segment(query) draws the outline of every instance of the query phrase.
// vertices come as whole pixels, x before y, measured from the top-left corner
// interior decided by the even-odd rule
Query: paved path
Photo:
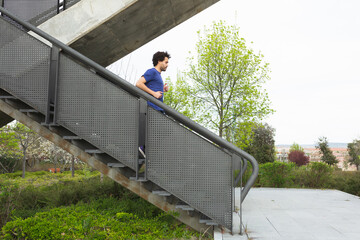
[[[232,236],[229,234],[217,234],[215,239],[229,240],[234,239],[289,240],[360,240],[360,198],[337,190],[286,189],[262,188],[252,188],[242,206],[243,212],[243,223],[246,233],[244,236]]]

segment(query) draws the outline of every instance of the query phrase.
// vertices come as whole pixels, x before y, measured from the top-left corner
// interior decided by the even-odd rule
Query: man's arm
[[[152,90],[145,85],[146,81],[144,77],[142,76],[136,83],[136,87],[137,87],[146,92],[150,94],[156,98],[161,98],[163,92],[159,91],[156,92]]]

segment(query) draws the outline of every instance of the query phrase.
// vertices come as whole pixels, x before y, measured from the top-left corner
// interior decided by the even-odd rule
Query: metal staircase
[[[23,123],[36,132],[77,157],[163,210],[179,212],[179,220],[199,231],[217,225],[223,226],[229,230],[233,229],[233,214],[235,210],[234,189],[243,174],[248,160],[253,166],[252,175],[241,191],[241,202],[246,196],[258,175],[258,165],[254,158],[206,129],[113,74],[94,62],[0,7],[0,112]],[[145,101],[151,101],[165,110],[165,115],[147,106]],[[139,159],[138,146],[146,144],[146,159]],[[33,37],[34,33],[51,42],[51,47]],[[236,162],[243,162],[238,176],[234,176]],[[140,171],[142,163],[144,171]]]

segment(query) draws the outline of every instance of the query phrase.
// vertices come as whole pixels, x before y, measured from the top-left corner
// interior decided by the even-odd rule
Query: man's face
[[[166,58],[162,61],[159,61],[158,63],[160,66],[160,70],[162,71],[166,71],[166,68],[167,70],[169,60],[168,57],[164,57]]]

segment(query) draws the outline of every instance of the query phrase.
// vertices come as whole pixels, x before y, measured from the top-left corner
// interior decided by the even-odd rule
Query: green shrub
[[[7,223],[2,229],[3,239],[101,239],[161,239],[188,238],[199,235],[196,232],[188,230],[184,224],[179,225],[167,220],[169,217],[173,219],[169,214],[164,213],[148,218],[141,218],[136,214],[124,211],[122,201],[114,198],[107,198],[93,201],[89,203],[81,203],[67,207],[54,208],[48,211],[38,213],[34,216],[26,219],[17,218],[12,221]]]
[[[296,169],[295,173],[294,171],[295,177],[295,184],[297,187],[312,188],[327,188],[329,185],[333,171],[333,167],[332,167],[325,163],[321,162],[312,162],[306,166],[302,166]]]
[[[360,178],[358,177],[356,178],[349,178],[349,180],[347,182],[346,186],[343,191],[345,191],[345,192],[359,196],[360,196]]]
[[[22,176],[22,171],[17,171],[13,173],[10,173],[2,174],[3,177],[6,177],[12,179],[17,178]]]
[[[253,187],[291,187],[304,188],[337,189],[355,195],[360,196],[360,172],[340,171],[336,168],[322,162],[312,162],[305,166],[298,167],[291,163],[272,162],[274,163],[259,164],[259,175]],[[252,167],[249,163],[248,167],[243,176],[243,185],[247,182],[252,172]]]
[[[355,172],[346,171],[342,172],[335,171],[332,176],[329,183],[328,187],[331,188],[337,189],[345,192],[359,196],[360,196],[360,172],[357,171]]]
[[[109,196],[122,197],[127,190],[110,179],[105,177],[103,182],[100,182],[99,174],[93,174],[89,179],[84,176],[78,176],[72,179],[70,175],[54,174],[42,174],[29,175],[24,180],[21,177],[13,178],[13,174],[5,176],[1,176],[0,187],[0,227],[10,220],[10,216],[25,218],[33,216],[36,212],[41,211],[45,208],[58,207],[60,206],[74,204],[80,201],[86,202],[91,200]]]
[[[26,173],[34,176],[41,176],[50,174],[52,174],[46,171],[37,171],[35,172],[28,172]]]
[[[297,166],[293,163],[274,162],[270,163],[260,164],[259,175],[259,182],[260,186],[265,187],[291,187],[293,186],[294,176],[293,172],[296,167]]]
[[[15,209],[16,205],[16,201],[19,194],[19,186],[16,184],[11,184],[7,181],[8,182],[2,181],[0,187],[0,227],[4,225],[9,220],[11,216],[11,212]]]
[[[313,162],[308,165],[307,165],[305,169],[306,177],[305,185],[306,187],[315,188],[324,188],[328,184],[331,174],[333,171],[332,167],[325,163],[321,162]]]

